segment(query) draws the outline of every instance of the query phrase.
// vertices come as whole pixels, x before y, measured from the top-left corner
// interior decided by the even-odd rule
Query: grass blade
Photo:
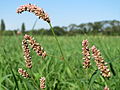
[[[19,90],[19,88],[18,84],[17,79],[11,67],[10,65],[10,67],[14,80],[16,85],[14,89],[15,90],[16,87],[18,90]]]

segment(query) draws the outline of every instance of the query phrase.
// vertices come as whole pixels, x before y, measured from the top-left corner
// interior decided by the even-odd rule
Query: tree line
[[[67,26],[61,26],[63,27],[58,26],[54,26],[53,28],[55,32],[55,34],[59,36],[66,35],[70,36],[73,35],[85,34],[92,35],[100,34],[105,35],[120,35],[120,21],[116,20],[107,20],[103,21],[99,21],[95,22],[83,23],[78,25],[74,24],[71,24]],[[34,30],[30,30],[26,31],[26,28],[25,23],[22,23],[21,28],[21,30],[6,30],[5,23],[3,19],[2,18],[0,25],[0,32],[3,32],[3,35],[13,35],[18,33],[16,32],[21,32],[21,34],[28,33],[34,34],[37,35],[52,35],[52,33],[50,29],[45,29],[43,28]]]

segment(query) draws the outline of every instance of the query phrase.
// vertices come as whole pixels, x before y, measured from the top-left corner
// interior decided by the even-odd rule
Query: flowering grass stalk
[[[56,40],[62,56],[61,60],[62,59],[64,59],[64,56],[59,42],[56,36],[52,27],[50,19],[47,13],[45,13],[43,9],[36,6],[36,5],[30,4],[28,4],[20,6],[17,10],[17,13],[21,13],[25,11],[32,12],[37,16],[39,17],[40,20],[40,18],[49,23],[49,25],[54,36]]]
[[[110,87],[106,86],[105,85],[104,90],[109,90],[109,88]]]
[[[32,12],[33,13],[40,18],[49,23],[50,23],[50,21],[49,17],[47,13],[45,13],[43,9],[36,6],[36,5],[31,4],[28,4],[20,6],[17,10],[17,13],[21,13],[25,11]]]
[[[42,48],[40,44],[35,41],[37,40],[33,40],[35,39],[29,35],[25,34],[24,39],[28,40],[27,41],[28,43],[29,41],[29,43],[32,48],[37,54],[38,56],[42,56],[42,58],[45,58],[47,55],[45,50],[44,52],[43,46]]]
[[[57,42],[59,48],[62,56],[61,59],[64,60],[64,55],[62,51],[62,49],[60,45],[59,41],[56,36],[53,28],[50,22],[49,25],[54,36]]]
[[[24,50],[24,55],[26,66],[26,67],[31,68],[32,68],[32,63],[31,59],[30,52],[27,41],[25,40],[23,40],[22,42],[23,52]]]
[[[24,70],[21,68],[18,69],[19,74],[23,76],[25,78],[29,78],[30,77],[28,73]]]
[[[58,40],[56,36],[53,28],[50,20],[48,14],[45,13],[44,10],[32,4],[26,4],[28,5],[24,5],[20,6],[17,10],[17,13],[21,13],[25,11],[32,12],[37,16],[42,19],[48,23],[54,36],[56,41],[57,41],[57,44],[60,50],[62,56],[61,59],[64,60],[65,59],[64,55],[62,51],[62,49]],[[65,61],[66,65],[68,65],[69,68],[72,74],[73,71],[72,68],[69,66],[67,61]],[[46,56],[46,52],[43,52],[42,56],[45,57]],[[34,49],[37,53],[37,48],[35,48]],[[34,41],[30,38],[29,37],[30,40],[28,41]],[[39,52],[39,55],[41,55],[41,52]],[[34,45],[37,46],[37,45],[38,44]],[[25,37],[26,37],[26,36],[25,35]]]
[[[41,89],[45,89],[46,86],[45,83],[46,80],[45,77],[41,77],[40,80],[40,87]]]
[[[83,49],[82,47],[83,52],[82,50],[83,57],[84,63],[83,61],[83,66],[85,69],[90,67],[90,51],[88,45],[89,45],[88,40],[83,40],[82,43]]]
[[[101,55],[100,51],[94,46],[93,45],[92,50],[93,56],[95,60],[97,66],[99,70],[100,70],[103,77],[110,77],[111,76],[110,73],[110,69],[109,71],[108,66],[105,65],[108,63],[106,63]]]

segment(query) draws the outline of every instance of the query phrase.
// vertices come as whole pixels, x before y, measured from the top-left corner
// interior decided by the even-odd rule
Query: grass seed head
[[[27,40],[32,48],[37,54],[38,56],[42,56],[42,58],[45,58],[47,55],[43,48],[40,44],[35,41],[37,40],[33,40],[35,39],[29,35],[25,35],[24,38],[25,39]]]
[[[35,15],[39,17],[39,20],[40,18],[49,23],[50,23],[50,21],[49,17],[47,13],[45,13],[43,9],[36,6],[37,5],[30,4],[26,4],[28,5],[24,5],[20,6],[17,10],[17,13],[21,13],[25,11],[31,12],[35,14]]]
[[[98,68],[101,72],[102,76],[106,77],[110,77],[111,76],[110,74],[110,70],[109,70],[107,65],[106,67],[106,63],[101,55],[100,51],[94,46],[90,49],[92,49],[92,53],[94,53],[92,55],[95,61]]]
[[[47,86],[45,86],[45,81],[46,81],[45,77],[41,77],[40,80],[40,88],[43,89]]]
[[[82,47],[83,60],[84,60],[83,65],[84,68],[89,68],[90,66],[90,51],[88,46],[89,44],[88,45],[88,40],[84,40],[82,41],[82,45],[83,49]]]
[[[24,41],[23,39],[22,44],[24,55],[26,66],[28,68],[32,68],[32,63],[31,59],[30,52],[27,41],[25,39]]]
[[[108,86],[106,86],[105,85],[104,90],[109,90]]]
[[[19,74],[23,76],[25,78],[29,78],[29,74],[24,70],[21,68],[18,69]]]

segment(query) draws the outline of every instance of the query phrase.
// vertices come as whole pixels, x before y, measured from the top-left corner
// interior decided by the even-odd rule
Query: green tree
[[[1,21],[1,31],[5,31],[5,24],[3,18]]]
[[[82,34],[85,34],[87,32],[86,29],[86,24],[82,23],[83,24],[78,25],[78,27],[82,32]]]
[[[68,27],[69,31],[76,30],[77,29],[77,25],[75,24],[70,24]]]
[[[53,27],[55,34],[59,36],[63,35],[67,34],[66,33],[63,28],[59,27],[60,26],[57,26]]]
[[[22,23],[21,30],[22,33],[24,33],[26,28],[25,29],[25,25],[26,24]]]

